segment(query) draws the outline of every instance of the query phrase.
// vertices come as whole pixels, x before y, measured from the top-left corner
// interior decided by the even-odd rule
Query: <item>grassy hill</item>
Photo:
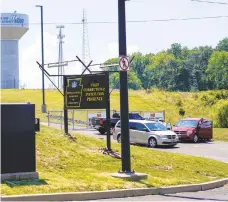
[[[37,170],[39,173],[39,178],[45,182],[29,185],[33,182],[24,182],[24,186],[20,186],[10,187],[6,184],[2,184],[1,189],[1,195],[29,194],[42,193],[67,192],[87,191],[132,188],[135,187],[155,187],[185,184],[199,183],[218,179],[228,177],[228,164],[208,159],[159,151],[145,147],[131,146],[131,156],[132,168],[139,172],[143,172],[148,174],[148,179],[141,182],[130,182],[110,177],[110,173],[115,173],[121,169],[121,161],[98,152],[100,148],[104,148],[106,144],[105,141],[77,134],[77,140],[74,142],[62,135],[60,130],[50,128],[42,126],[40,132],[36,134],[36,142]],[[111,147],[120,153],[120,144],[114,142]]]
[[[166,120],[168,122],[176,123],[180,118],[182,118],[179,114],[179,109],[182,108],[185,110],[185,117],[206,117],[213,120],[216,125],[216,117],[215,119],[216,108],[228,99],[228,90],[199,92],[194,93],[186,92],[185,93],[179,92],[168,92],[155,89],[148,91],[129,91],[129,111],[137,111],[144,110],[154,112],[161,111],[165,110]],[[29,102],[36,104],[36,115],[42,119],[44,119],[44,117],[41,113],[42,94],[41,90],[2,90],[1,95],[2,102]],[[49,110],[63,110],[63,98],[61,94],[57,91],[50,90],[46,90],[46,103]],[[118,90],[111,93],[111,109],[120,110],[120,99]],[[84,116],[82,112],[80,112],[79,117]]]
[[[185,117],[206,117],[213,120],[216,126],[216,111],[219,106],[223,103],[227,102],[228,98],[228,90],[215,91],[195,92],[188,92],[184,93],[180,92],[168,92],[154,89],[149,91],[129,91],[129,110],[133,111],[137,111],[144,110],[154,112],[161,111],[165,110],[166,121],[174,124],[181,118],[182,118],[179,114],[179,109],[182,108],[185,110]],[[36,104],[36,117],[40,117],[42,121],[47,121],[46,115],[42,114],[41,112],[42,94],[41,90],[1,90],[1,98],[2,102],[8,102],[12,103],[19,102],[30,102]],[[57,91],[50,90],[46,90],[46,103],[49,110],[63,110],[63,98],[61,94]],[[228,141],[228,129],[224,129],[214,128],[214,139],[219,140]],[[111,93],[111,109],[120,110],[120,99],[118,90]],[[78,111],[75,115],[77,119],[85,121],[87,115],[86,111]],[[98,110],[94,110],[94,112],[99,112]]]

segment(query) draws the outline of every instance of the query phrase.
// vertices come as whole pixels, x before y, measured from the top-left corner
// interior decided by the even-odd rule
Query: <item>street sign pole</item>
[[[64,103],[64,110],[63,108],[64,112],[64,131],[65,135],[68,135],[69,131],[68,133],[68,112],[66,100],[66,95],[67,97],[66,92],[67,84],[67,80],[66,76],[63,76],[63,82],[64,96],[63,95]]]
[[[106,113],[106,118],[107,136],[106,140],[107,142],[107,147],[108,151],[111,151],[111,133],[110,129],[111,131],[110,124],[110,100],[109,85],[109,72],[105,72],[106,74],[106,79],[108,80],[107,84],[108,82],[108,87],[106,89],[107,102]]]
[[[128,101],[128,75],[127,71],[120,71],[120,102],[121,130],[121,150],[122,168],[122,172],[126,172],[127,173],[131,172],[130,150],[129,127],[129,117],[128,112],[129,114]],[[127,56],[126,39],[126,27],[125,6],[125,0],[118,0],[118,17],[119,37],[119,56]]]

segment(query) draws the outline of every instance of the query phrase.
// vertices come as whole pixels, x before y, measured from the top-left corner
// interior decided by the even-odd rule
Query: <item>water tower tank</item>
[[[0,37],[1,41],[1,59],[0,57],[1,63],[1,88],[6,89],[15,88],[19,88],[19,54],[18,43],[20,38],[28,31],[29,27],[29,20],[28,15],[16,13],[1,13],[0,23],[1,33]]]

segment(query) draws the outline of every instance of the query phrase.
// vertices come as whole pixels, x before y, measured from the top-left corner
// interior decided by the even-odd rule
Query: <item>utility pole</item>
[[[82,20],[83,30],[82,49],[82,60],[84,64],[86,64],[91,60],[90,55],[90,51],[89,38],[88,29],[87,14],[85,9],[83,9],[83,16]],[[82,66],[82,70],[84,68],[83,64]]]
[[[64,44],[63,38],[66,36],[62,34],[62,29],[66,27],[64,25],[60,25],[55,27],[58,29],[59,29],[59,33],[57,37],[59,40],[59,51],[58,60],[59,64],[58,69],[58,75],[62,75],[66,74],[65,73],[64,70],[64,66],[60,65],[63,63],[63,42]],[[62,90],[63,86],[63,77],[61,76],[61,77],[59,76],[58,79],[58,88],[61,88]]]
[[[36,7],[40,7],[41,11],[41,47],[42,63],[42,101],[43,101],[41,109],[42,113],[46,113],[47,111],[46,105],[45,102],[45,89],[44,74],[44,44],[43,29],[43,6],[37,5],[36,6]]]
[[[122,166],[122,172],[129,173],[131,173],[131,168],[130,151],[129,120],[129,116],[128,95],[128,75],[127,71],[120,71],[120,102],[121,130],[121,146]],[[118,17],[119,37],[119,57],[123,56],[127,56],[126,35],[126,27],[125,6],[125,0],[118,0]]]

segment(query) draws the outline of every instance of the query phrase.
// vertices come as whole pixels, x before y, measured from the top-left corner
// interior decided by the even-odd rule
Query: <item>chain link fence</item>
[[[106,118],[106,112],[105,108],[100,110],[68,110],[68,125],[74,130],[80,130],[93,129],[91,119],[95,117],[98,118]],[[46,116],[48,123],[48,127],[52,124],[59,124],[61,129],[63,129],[64,125],[64,112],[63,110],[61,111],[48,111],[47,115]],[[143,117],[144,118],[150,120],[159,120],[161,119],[165,121],[165,111],[156,112],[150,111],[131,111],[128,113],[137,113]],[[110,111],[111,117],[116,113],[120,114],[120,111],[112,110]]]

